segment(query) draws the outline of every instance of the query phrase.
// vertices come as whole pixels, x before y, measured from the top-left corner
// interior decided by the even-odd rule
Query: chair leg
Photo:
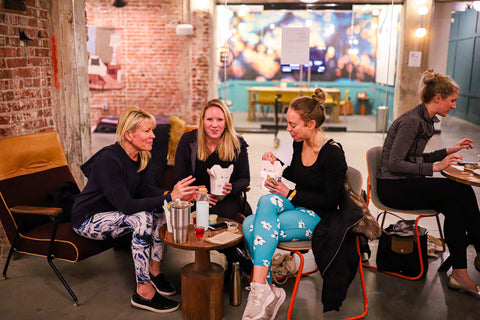
[[[9,251],[7,259],[4,266],[2,279],[4,280],[7,279],[7,270],[12,256],[14,251],[14,245],[15,241],[13,241],[12,245]]]
[[[47,259],[48,263],[64,286],[68,292],[71,296],[73,300],[73,304],[74,306],[78,306],[78,299],[74,292],[73,291],[60,272],[54,264],[53,261],[54,258],[51,256],[50,255]]]
[[[47,258],[48,263],[57,276],[73,299],[73,304],[74,306],[78,306],[78,299],[69,285],[63,277],[60,272],[53,263],[54,255],[55,240],[57,228],[57,224],[52,218],[53,224],[53,231],[51,236]]]
[[[364,273],[362,265],[361,253],[359,241],[359,237],[357,235],[356,240],[357,250],[359,257],[359,270],[362,289],[362,292],[364,304],[364,310],[362,314],[355,316],[347,318],[341,319],[344,320],[350,320],[361,319],[365,317],[367,315],[368,311],[368,301],[366,291],[365,281],[364,277]]]
[[[304,259],[303,254],[299,251],[291,251],[293,252],[299,256],[300,260],[300,265],[298,271],[297,270],[297,275],[293,291],[288,310],[287,319],[287,320],[291,320],[291,316],[293,309],[293,307],[298,289],[299,285],[300,279],[301,278],[304,265]]]

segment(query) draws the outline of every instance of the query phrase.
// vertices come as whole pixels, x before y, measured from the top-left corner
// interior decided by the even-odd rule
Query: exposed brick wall
[[[48,16],[50,1],[26,0],[27,11],[6,10],[0,7],[0,137],[18,135],[54,129],[54,122],[52,114],[52,106],[55,100],[55,90],[53,82],[53,69],[51,44],[48,29]],[[0,223],[0,264],[3,264],[10,246],[3,229]],[[32,41],[21,41],[18,34],[21,28]],[[38,36],[41,31],[41,38]]]
[[[36,132],[54,128],[54,123],[52,115],[52,103],[54,92],[51,42],[48,30],[48,19],[49,1],[26,0],[27,11],[6,10],[0,7],[0,137]],[[20,41],[19,36],[19,29],[24,29],[25,34],[34,41]],[[41,31],[41,38],[38,36]]]
[[[190,122],[195,122],[200,110],[208,97],[209,70],[208,54],[213,20],[209,13],[192,14],[192,23],[195,28],[195,36],[189,37],[176,35],[176,25],[182,22],[182,0],[129,0],[127,6],[120,8],[112,7],[112,0],[86,0],[87,22],[88,26],[121,28],[121,51],[122,89],[114,90],[90,90],[90,106],[108,105],[108,111],[92,108],[91,113],[91,124],[95,125],[102,116],[117,115],[127,106],[136,105],[156,115],[163,114],[180,116]]]

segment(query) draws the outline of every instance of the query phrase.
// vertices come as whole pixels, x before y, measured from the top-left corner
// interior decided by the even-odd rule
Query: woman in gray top
[[[474,264],[476,269],[480,272],[480,214],[475,194],[471,186],[461,184],[445,178],[432,178],[433,172],[439,172],[451,165],[457,164],[463,157],[457,151],[473,148],[472,140],[464,139],[449,148],[442,149],[429,153],[424,153],[425,146],[434,133],[434,122],[438,122],[436,115],[445,117],[451,109],[455,109],[455,102],[458,97],[459,89],[458,85],[447,76],[428,70],[422,74],[419,93],[422,103],[416,107],[406,112],[396,119],[388,130],[387,137],[384,143],[380,170],[377,175],[379,197],[382,202],[391,207],[401,209],[433,209],[445,215],[444,227],[445,239],[451,255],[453,270],[448,282],[450,288],[465,291],[480,300],[480,285],[475,284],[468,275],[466,249],[469,243],[473,243],[477,253]]]

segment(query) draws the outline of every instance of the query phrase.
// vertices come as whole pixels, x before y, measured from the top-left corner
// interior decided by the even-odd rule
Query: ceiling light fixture
[[[306,3],[315,3],[319,1],[320,0],[300,0],[301,2]]]
[[[422,38],[426,36],[427,32],[426,28],[422,27],[418,27],[420,28],[417,28],[415,32],[415,36],[418,38]]]
[[[480,1],[474,1],[473,3],[473,7],[475,10],[480,12]]]

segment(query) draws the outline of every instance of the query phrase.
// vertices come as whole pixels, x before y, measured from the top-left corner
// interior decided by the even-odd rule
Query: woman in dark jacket
[[[207,171],[214,165],[220,165],[223,169],[233,164],[233,170],[229,182],[223,187],[223,196],[209,194],[210,204],[210,213],[236,220],[242,223],[244,218],[244,200],[240,195],[249,187],[250,180],[247,144],[243,138],[236,134],[233,124],[233,119],[225,104],[221,100],[213,99],[206,103],[201,112],[199,124],[199,129],[188,132],[183,135],[178,145],[175,160],[175,180],[179,181],[190,175],[196,178],[195,185],[205,185],[210,192],[210,177]]]
[[[247,148],[248,144],[236,132],[233,125],[233,117],[224,103],[217,99],[212,99],[206,103],[201,112],[198,130],[185,133],[178,144],[175,160],[175,173],[176,181],[180,181],[186,177],[191,176],[196,178],[195,184],[199,186],[206,186],[210,192],[210,177],[207,171],[215,165],[220,165],[223,169],[233,165],[233,171],[228,182],[223,186],[223,195],[214,195],[209,192],[210,208],[210,214],[216,214],[221,217],[229,218],[242,223],[248,213],[244,208],[250,208],[241,194],[248,188],[250,182],[249,165]],[[233,262],[239,261],[242,270],[249,274],[253,267],[251,260],[245,254],[241,245],[220,250],[226,255],[229,268]]]
[[[387,133],[387,137],[384,143],[380,170],[377,175],[379,197],[382,202],[391,207],[401,209],[433,209],[441,213],[445,216],[444,226],[446,242],[450,252],[453,270],[448,282],[449,288],[465,291],[480,300],[480,285],[475,284],[468,275],[466,249],[471,240],[477,252],[475,263],[476,270],[480,271],[480,214],[475,194],[471,186],[464,185],[445,178],[432,178],[433,172],[439,172],[451,165],[455,165],[464,158],[461,154],[455,153],[463,149],[472,149],[473,145],[471,139],[463,139],[451,147],[438,150],[428,153],[424,152],[426,144],[433,135],[434,127],[434,122],[438,122],[437,115],[445,117],[451,109],[455,109],[455,102],[458,97],[459,89],[458,85],[447,76],[428,70],[423,73],[420,83],[420,96],[422,103],[414,108],[406,112],[394,121]]]

